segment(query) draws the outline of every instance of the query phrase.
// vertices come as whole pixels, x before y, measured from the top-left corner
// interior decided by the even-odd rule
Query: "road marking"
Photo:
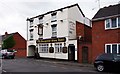
[[[2,70],[4,72],[8,72],[6,70]]]

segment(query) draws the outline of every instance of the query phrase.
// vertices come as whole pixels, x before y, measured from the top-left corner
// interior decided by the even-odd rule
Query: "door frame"
[[[68,60],[71,61],[75,61],[75,45],[73,44],[69,44],[68,47]]]
[[[89,48],[87,46],[83,46],[82,49],[82,63],[88,63],[89,59],[89,51],[88,53]]]

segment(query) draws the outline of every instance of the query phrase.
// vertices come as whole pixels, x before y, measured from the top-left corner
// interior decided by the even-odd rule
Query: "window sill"
[[[105,30],[110,30],[115,29],[119,29],[120,27],[116,27],[114,28],[105,28]]]
[[[30,41],[31,41],[35,39],[30,39]]]

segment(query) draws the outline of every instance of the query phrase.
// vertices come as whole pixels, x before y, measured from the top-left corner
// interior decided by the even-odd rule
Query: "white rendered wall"
[[[69,11],[68,14],[68,19],[80,22],[86,25],[90,26],[90,24],[91,24],[89,19],[83,16],[78,7],[76,6],[72,7],[67,10]]]
[[[68,18],[67,20],[68,16],[68,9],[64,9],[62,12],[60,11],[57,12],[57,21],[58,19],[57,24],[58,24],[57,27],[57,36],[60,37],[68,37]],[[60,21],[63,20],[63,22]]]
[[[43,39],[50,38],[51,38],[52,31],[51,26],[51,14],[48,14],[44,16],[43,19],[43,26],[44,24],[43,29]],[[48,23],[48,25],[45,24]]]
[[[77,21],[83,23],[84,23],[84,18],[82,14],[77,6],[75,6],[68,9],[68,19],[70,20]]]
[[[52,24],[51,21],[51,14],[45,15],[43,20],[44,20],[43,34],[43,38],[46,39],[47,38],[51,38],[52,36],[52,30],[51,25],[53,25],[55,23],[57,24],[57,37],[66,37],[67,36],[68,38],[68,23],[67,19],[68,15],[67,17],[68,13],[66,8],[65,10],[61,11],[63,12],[59,11],[57,13],[57,22],[53,22]],[[63,22],[59,21],[62,20],[63,20]],[[48,25],[45,24],[48,23]]]

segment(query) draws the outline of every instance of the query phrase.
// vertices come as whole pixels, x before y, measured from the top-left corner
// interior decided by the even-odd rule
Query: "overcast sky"
[[[10,33],[19,32],[26,40],[26,27],[27,23],[26,21],[27,17],[33,17],[44,13],[49,11],[64,7],[70,5],[77,3],[78,3],[82,11],[85,15],[87,17],[90,19],[93,17],[98,10],[99,9],[99,5],[98,0],[0,0],[0,34],[2,34],[2,35],[6,32]],[[100,6],[101,8],[107,6],[117,4],[120,0],[100,0]]]

